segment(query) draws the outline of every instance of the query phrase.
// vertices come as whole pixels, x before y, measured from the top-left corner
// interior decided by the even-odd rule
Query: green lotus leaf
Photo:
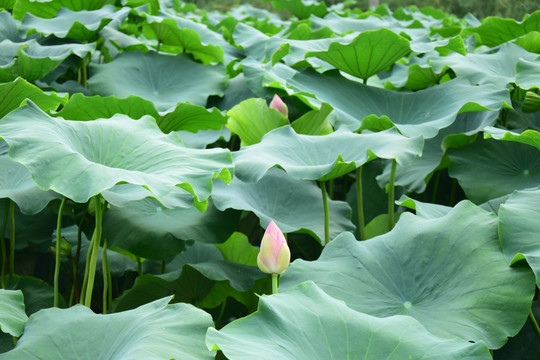
[[[186,17],[179,17],[167,12],[166,18],[174,19],[177,23],[182,32],[182,29],[189,29],[199,33],[201,40],[201,44],[212,49],[221,48],[223,51],[223,55],[224,63],[227,64],[234,60],[239,58],[242,54],[240,50],[236,48],[226,41],[221,33],[211,30],[208,26],[197,21]]]
[[[196,31],[188,28],[179,28],[179,24],[175,19],[158,17],[159,16],[146,15],[146,19],[149,27],[148,31],[142,33],[144,34],[151,35],[151,38],[155,38],[160,45],[160,49],[167,51],[170,47],[174,53],[186,52],[191,54],[198,60],[205,64],[216,63],[224,63],[223,50],[220,46],[202,43],[201,35]]]
[[[414,92],[397,92],[364,85],[344,78],[337,72],[331,71],[321,74],[309,70],[302,72],[297,72],[288,79],[284,79],[285,85],[293,88],[294,94],[315,107],[319,107],[321,102],[330,103],[336,113],[336,120],[333,127],[346,126],[351,129],[369,128],[372,121],[378,122],[380,117],[389,119],[402,134],[411,137],[421,135],[425,138],[431,138],[437,135],[439,130],[448,126],[454,122],[459,113],[474,111],[499,110],[504,105],[511,103],[507,90],[499,89],[490,84],[475,86],[469,85],[467,81],[458,79],[430,88]]]
[[[459,338],[466,341],[485,342],[492,349],[500,348],[507,341],[507,337],[515,335],[523,325],[529,312],[535,287],[533,273],[527,268],[510,268],[501,252],[497,232],[497,217],[466,201],[458,204],[447,215],[436,218],[425,218],[406,213],[402,214],[399,221],[391,232],[364,242],[359,242],[350,234],[344,234],[332,240],[324,249],[320,258],[313,262],[295,260],[281,278],[280,288],[287,289],[306,280],[312,280],[331,296],[346,302],[349,307],[373,316],[384,317],[395,315],[407,315],[416,319],[431,333],[437,336]]]
[[[23,0],[16,0],[13,9],[13,15],[15,19],[21,19],[28,13],[39,16],[43,18],[51,18],[55,16],[61,8],[66,8],[74,11],[91,10],[96,10],[101,8],[108,4],[113,4],[115,0],[80,0],[76,1],[68,0],[43,1]]]
[[[520,58],[517,62],[516,69],[517,73],[516,78],[516,84],[521,88],[526,90],[533,88],[540,88],[540,62],[537,58],[535,61],[529,61],[524,58]]]
[[[375,158],[394,159],[401,165],[411,161],[415,157],[422,153],[423,141],[421,137],[409,138],[402,136],[393,129],[378,133],[358,134],[345,130],[340,130],[324,136],[317,136],[296,134],[290,126],[285,126],[274,130],[265,135],[260,143],[242,148],[233,154],[237,177],[241,180],[247,182],[258,182],[269,168],[278,165],[287,171],[289,175],[297,179],[312,180],[327,180],[335,178],[347,173]]]
[[[425,203],[408,197],[404,195],[396,202],[399,205],[415,210],[416,215],[419,217],[429,219],[439,218],[444,216],[448,214],[453,208],[437,204]]]
[[[133,95],[123,99],[112,96],[105,97],[97,96],[88,97],[78,93],[73,95],[60,111],[52,115],[75,120],[93,120],[101,118],[109,118],[116,114],[125,114],[134,119],[138,119],[145,115],[149,115],[156,119],[157,124],[164,133],[169,133],[173,131],[185,131],[196,132],[200,130],[219,130],[226,122],[226,117],[216,108],[209,110],[203,107],[186,103],[180,103],[170,112],[159,114],[152,102]]]
[[[101,65],[91,65],[90,70],[92,74],[88,82],[89,88],[96,94],[107,96],[113,95],[120,98],[136,95],[153,102],[158,111],[165,111],[175,107],[178,103],[187,102],[197,105],[205,106],[209,95],[223,95],[224,85],[227,77],[222,66],[207,66],[194,62],[184,55],[171,56],[158,54],[151,52],[145,55],[138,52],[127,52],[119,55],[110,63]]]
[[[515,41],[513,42],[515,43],[522,47],[526,50],[535,53],[540,54],[540,32],[538,31],[532,31],[519,38]]]
[[[6,288],[12,291],[16,290],[21,291],[24,297],[24,311],[29,316],[40,310],[52,307],[54,299],[53,287],[41,279],[30,276],[22,276],[14,275],[6,277]],[[62,296],[60,294],[59,301],[59,306],[65,307],[65,302]]]
[[[121,22],[127,17],[130,8],[124,8],[120,10],[116,10],[113,5],[107,5],[98,10],[89,11],[85,10],[77,11],[73,11],[67,8],[60,8],[55,17],[49,19],[27,13],[24,17],[21,24],[21,29],[28,33],[37,32],[44,36],[54,35],[59,38],[68,38],[83,41],[88,41],[92,39],[97,35],[99,31],[112,21]]]
[[[251,245],[247,236],[239,232],[235,232],[228,238],[226,242],[219,244],[215,244],[215,246],[222,254],[225,260],[240,264],[256,267],[257,265],[257,257],[259,252],[258,248]]]
[[[228,119],[227,126],[231,131],[235,133],[240,137],[242,146],[251,145],[260,142],[263,136],[270,131],[279,127],[289,124],[289,120],[279,112],[269,108],[265,100],[258,98],[252,98],[244,101],[234,107],[227,112]]]
[[[103,226],[103,235],[110,240],[110,245],[126,250],[140,257],[155,260],[164,260],[172,258],[184,248],[186,241],[191,240],[206,243],[219,243],[224,241],[233,233],[239,218],[239,214],[233,211],[221,212],[216,210],[211,203],[203,214],[194,207],[169,209],[152,199],[144,199],[127,203],[125,207],[111,207],[105,214]]]
[[[0,155],[0,168],[3,170],[0,173],[0,198],[8,198],[12,200],[16,203],[23,214],[30,215],[36,214],[43,210],[51,200],[60,197],[52,191],[44,191],[38,188],[32,179],[30,172],[23,165],[12,160],[6,155]]]
[[[73,120],[93,120],[103,118],[109,118],[116,114],[124,114],[133,119],[139,119],[145,115],[149,115],[158,121],[159,115],[152,102],[133,95],[123,99],[112,96],[102,97],[98,95],[90,97],[80,93],[74,93],[64,105],[60,111],[51,114],[56,117],[57,116]]]
[[[307,19],[312,15],[323,18],[328,12],[327,8],[325,3],[314,0],[272,0],[272,4],[274,8],[282,10],[283,9],[287,10],[293,15],[301,19]],[[269,1],[267,0],[263,0],[264,2]]]
[[[82,304],[66,309],[52,308],[41,311],[31,316],[26,325],[24,333],[14,349],[2,355],[6,360],[36,357],[43,359],[138,359],[142,357],[146,359],[214,359],[215,353],[205,349],[204,340],[206,330],[213,325],[209,314],[188,304],[167,304],[172,298],[167,297],[139,307],[133,310],[106,315],[96,314]],[[85,344],[85,351],[79,351],[65,344]],[[55,334],[55,340],[51,341],[51,334]],[[89,334],[100,334],[100,336],[89,336]]]
[[[451,138],[457,136],[471,136],[483,130],[487,127],[495,124],[499,115],[497,111],[489,112],[468,112],[459,114],[453,124],[448,127],[441,130],[436,137],[425,140],[422,156],[416,158],[411,162],[404,165],[398,165],[396,169],[395,185],[404,187],[407,192],[415,192],[419,193],[424,192],[429,181],[434,172],[441,164],[446,149]],[[380,186],[388,185],[391,168],[391,164],[387,164],[382,174],[377,177]]]
[[[251,211],[260,219],[261,227],[266,228],[272,219],[284,233],[295,232],[308,233],[319,241],[324,241],[324,214],[321,196],[321,190],[312,182],[294,179],[282,170],[273,167],[256,183],[245,183],[235,177],[229,186],[223,183],[216,183],[212,194],[212,198],[217,208],[221,210],[229,208]],[[334,237],[345,231],[354,231],[355,227],[350,221],[351,213],[350,207],[345,202],[329,200],[330,236]]]
[[[516,190],[537,187],[540,182],[540,152],[535,147],[510,141],[496,141],[492,139],[475,142],[470,145],[455,149],[450,149],[447,153],[450,159],[449,175],[457,179],[469,199],[478,204],[510,193]]]
[[[536,360],[536,354],[540,353],[540,345],[538,342],[538,338],[530,321],[527,321],[518,335],[509,339],[508,343],[502,348],[493,352],[493,359],[498,360]],[[536,319],[540,318],[540,307],[538,301],[534,301],[531,309]]]
[[[231,140],[231,131],[224,126],[221,130],[203,130],[196,133],[185,131],[178,131],[177,134],[181,137],[182,141],[187,147],[194,148],[203,149],[221,139],[227,142]]]
[[[0,39],[2,40],[6,39],[10,40],[14,42],[20,42],[24,41],[19,32],[18,28],[21,23],[14,20],[10,12],[6,11],[0,11]],[[7,7],[2,5],[0,2],[0,7],[7,9]]]
[[[187,103],[179,103],[172,112],[162,114],[161,118],[157,120],[158,125],[165,134],[174,131],[188,131],[194,133],[203,130],[221,130],[223,126],[227,123],[227,117],[222,114],[218,108],[207,109],[204,107]]]
[[[216,284],[227,284],[226,288],[231,292],[235,291],[247,291],[252,287],[255,281],[267,276],[256,267],[224,260],[223,256],[215,246],[207,244],[197,243],[183,252],[170,262],[166,264],[167,273],[160,275],[153,275],[147,274],[137,278],[133,287],[125,292],[115,302],[115,311],[134,307],[167,295],[171,293],[175,294],[174,302],[180,301],[198,304],[205,298]]]
[[[23,330],[28,318],[25,312],[23,293],[19,290],[10,290],[0,289],[0,330],[5,333],[8,333],[14,336],[20,336],[23,332]]]
[[[336,238],[325,247],[319,260],[311,262],[296,259],[281,278],[281,288],[286,289],[306,280],[312,280],[331,296],[345,301],[351,308],[375,316],[407,315],[416,319],[432,334],[442,337],[456,337],[467,341],[486,342],[491,349],[499,348],[522,327],[530,308],[535,286],[533,274],[527,268],[510,268],[501,252],[497,232],[497,217],[466,201],[460,203],[444,216],[436,218],[425,218],[404,213],[392,231],[386,234],[365,242],[358,242],[351,234],[344,234]]]
[[[490,47],[494,47],[511,40],[515,39],[532,31],[540,31],[540,11],[536,11],[521,22],[515,20],[496,17],[488,17],[483,20],[481,25],[476,27],[464,30],[464,35],[467,35],[471,33],[477,33],[480,37],[481,44],[486,45]]]
[[[95,44],[63,44],[42,46],[35,39],[27,41],[23,43],[14,43],[7,39],[0,42],[0,82],[10,82],[20,76],[29,81],[39,80],[54,70],[65,60],[73,54],[81,58],[95,49]]]
[[[305,282],[284,293],[261,297],[258,311],[250,316],[232,322],[219,331],[212,328],[208,330],[206,341],[209,349],[216,350],[220,349],[229,360],[243,360],[260,358],[262,354],[275,360],[302,359],[343,359],[361,356],[366,359],[455,359],[459,358],[476,359],[490,359],[489,351],[483,343],[472,344],[455,339],[441,339],[431,334],[415,319],[405,316],[396,316],[380,318],[356,311],[346,306],[343,302],[331,297],[311,282]]]
[[[540,133],[535,130],[526,130],[521,133],[517,133],[503,129],[492,127],[486,127],[484,130],[484,134],[485,138],[492,138],[498,140],[502,140],[516,142],[533,146],[540,150]]]
[[[297,134],[312,135],[326,135],[332,133],[333,129],[328,119],[330,114],[333,110],[331,106],[325,103],[323,103],[320,110],[315,110],[309,111],[297,119],[292,122],[291,126]]]
[[[59,105],[64,104],[67,100],[67,96],[61,97],[54,92],[49,94],[45,93],[40,89],[21,78],[17,78],[16,80],[8,83],[0,84],[0,119],[8,113],[21,105],[25,99],[29,99],[44,111],[48,111],[57,109]]]
[[[502,249],[509,264],[525,258],[534,273],[536,277],[536,283],[540,285],[540,250],[539,241],[540,228],[537,221],[536,221],[540,212],[539,202],[540,196],[540,190],[537,189],[533,190],[524,190],[515,192],[499,207],[499,230]]]
[[[449,67],[454,71],[458,78],[462,78],[468,80],[472,85],[483,84],[493,84],[499,88],[506,88],[508,84],[517,82],[516,71],[516,63],[519,71],[519,64],[529,64],[531,60],[535,59],[539,55],[526,51],[521,47],[512,43],[508,43],[500,47],[496,53],[470,53],[464,56],[456,53],[446,56],[429,60],[435,72],[440,73],[444,68]],[[538,75],[529,71],[524,74],[524,79],[528,75],[534,78],[528,81],[535,81],[540,85],[540,78]],[[540,65],[537,65],[536,73],[540,70]],[[522,87],[527,90],[530,87]]]
[[[522,111],[525,113],[532,113],[536,112],[540,110],[540,95],[539,95],[532,91],[527,91],[522,105]]]
[[[0,120],[0,134],[10,146],[10,157],[28,168],[38,187],[44,190],[51,189],[77,202],[83,202],[120,182],[146,186],[158,197],[168,195],[174,186],[179,186],[194,195],[196,204],[204,209],[204,203],[210,194],[213,179],[217,177],[228,182],[232,171],[231,156],[228,150],[220,149],[200,150],[185,148],[176,134],[164,135],[151,117],[144,117],[139,120],[133,120],[123,115],[117,115],[109,119],[102,119],[94,121],[70,121],[49,117],[30,102],[29,106],[15,110]]]
[[[337,42],[331,44],[327,51],[322,51],[308,52],[305,57],[317,57],[333,65],[337,68],[343,71],[366,81],[370,77],[390,66],[410,52],[409,41],[405,38],[387,29],[381,29],[363,32],[352,40],[351,44],[343,45]]]

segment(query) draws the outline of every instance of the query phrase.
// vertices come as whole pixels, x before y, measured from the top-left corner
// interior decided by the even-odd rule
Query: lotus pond
[[[321,359],[540,359],[540,329],[534,316],[540,316],[536,295],[540,276],[540,11],[525,15],[522,21],[492,17],[480,20],[471,15],[461,18],[430,8],[389,8],[383,5],[365,12],[346,3],[330,7],[313,0],[272,0],[280,15],[245,4],[226,13],[203,11],[180,1],[136,0],[62,0],[54,1],[2,0],[0,10],[0,359]]]

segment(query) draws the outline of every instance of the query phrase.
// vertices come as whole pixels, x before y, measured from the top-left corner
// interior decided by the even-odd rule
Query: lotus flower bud
[[[288,117],[288,110],[287,106],[277,94],[275,94],[269,106],[269,108],[274,109],[278,111],[283,114],[287,119]]]
[[[288,266],[290,262],[290,251],[285,238],[283,234],[276,224],[272,221],[271,221],[264,234],[260,247],[260,251],[257,258],[257,262],[260,270],[266,273],[273,274],[282,274]]]

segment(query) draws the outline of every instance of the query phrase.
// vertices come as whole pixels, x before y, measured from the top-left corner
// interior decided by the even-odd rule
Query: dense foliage
[[[535,292],[540,281],[540,24],[540,10],[518,20],[489,17],[481,21],[471,15],[460,18],[432,8],[389,8],[383,5],[367,12],[309,0],[273,0],[272,5],[291,16],[286,21],[269,11],[243,5],[226,12],[200,11],[189,3],[159,1],[67,0],[54,1],[4,0],[0,14],[0,218],[1,224],[0,359],[368,359],[538,359],[540,352]],[[274,234],[285,233],[293,260],[281,277],[277,295],[270,275],[261,272],[256,263],[263,231],[270,223]],[[289,261],[281,254],[278,260],[280,273]]]

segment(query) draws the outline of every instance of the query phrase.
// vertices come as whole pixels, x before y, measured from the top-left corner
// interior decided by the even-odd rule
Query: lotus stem
[[[1,242],[0,246],[2,258],[1,273],[1,285],[4,290],[6,288],[5,281],[5,275],[7,259],[6,251],[5,236],[5,232],[6,232],[9,215],[10,200],[6,199],[4,211],[4,215],[0,234],[0,242]]]
[[[92,294],[94,285],[97,263],[102,232],[103,208],[101,201],[101,195],[97,194],[93,199],[95,207],[95,227],[93,235],[90,243],[89,252],[91,248],[90,263],[88,267],[88,280],[85,295],[84,302],[84,306],[91,307]]]
[[[329,221],[329,209],[327,195],[326,186],[324,181],[320,181],[320,185],[321,189],[323,203],[324,217],[324,232],[325,240],[324,244],[326,245],[330,242]]]
[[[394,213],[395,191],[395,186],[394,186],[397,164],[395,157],[392,161],[392,165],[390,175],[388,194],[388,230],[391,231],[394,226]]]
[[[362,172],[362,165],[356,169],[356,183],[357,203],[357,207],[358,225],[360,240],[366,240],[367,238],[365,227],[364,209],[363,204],[363,195]]]
[[[278,292],[278,274],[272,274],[272,294],[277,294]]]
[[[529,313],[528,318],[532,326],[535,333],[540,340],[540,328],[532,311],[532,307]]]
[[[14,266],[15,268],[15,209],[14,204],[15,204],[11,199],[10,201],[10,276],[13,276],[15,273]]]
[[[109,299],[113,295],[111,294],[112,288],[111,284],[110,271],[107,253],[108,241],[106,238],[104,241],[102,260],[102,267],[104,287],[103,294],[103,314],[107,314]]]
[[[62,216],[67,197],[63,197],[58,212],[57,220],[56,239],[55,265],[54,278],[54,295],[53,306],[58,308],[59,296],[59,285],[60,263],[61,240]]]

